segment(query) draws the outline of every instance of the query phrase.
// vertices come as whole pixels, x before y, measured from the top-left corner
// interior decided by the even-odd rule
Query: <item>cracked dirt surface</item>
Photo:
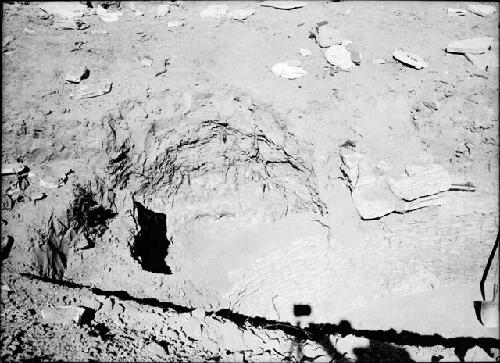
[[[91,2],[95,9],[101,3],[123,13],[118,22],[105,22],[89,8],[81,19],[89,28],[78,30],[56,29],[58,18],[41,10],[41,3],[8,3],[3,6],[2,87],[2,358],[8,360],[153,360],[278,361],[283,360],[338,361],[348,360],[445,361],[498,359],[498,328],[484,327],[477,319],[472,302],[482,300],[478,287],[498,232],[498,11],[489,17],[447,15],[447,7],[465,7],[463,3],[314,2],[290,11],[259,6],[257,2],[222,2],[232,10],[250,5],[256,12],[244,21],[202,18],[199,13],[214,2],[172,2],[165,18],[156,16],[159,3],[133,3]],[[405,208],[371,220],[360,218],[352,193],[358,181],[395,177],[437,163],[455,185],[466,186],[438,192],[439,203],[414,210]],[[362,62],[347,73],[330,67],[308,30],[326,19],[361,50]],[[490,51],[497,64],[481,71],[464,56],[443,51],[452,40],[485,36],[494,38]],[[299,58],[309,75],[293,80],[278,78],[270,71],[273,64]],[[417,71],[391,58],[395,48],[407,48],[422,57],[430,66]],[[80,322],[60,325],[46,317],[51,308],[63,317],[61,306],[84,307]],[[93,98],[75,98],[80,86],[105,80],[112,82],[109,93]],[[355,179],[346,174],[348,152],[369,165],[364,169],[357,166]],[[486,281],[486,300],[491,300],[498,263],[498,252]],[[79,85],[64,81],[67,74],[86,68],[88,72]],[[312,313],[296,322],[295,305],[309,305]],[[21,172],[4,174],[4,166],[17,162],[27,166]],[[184,27],[167,27],[170,20],[183,20]],[[312,55],[302,58],[298,49],[310,48]]]

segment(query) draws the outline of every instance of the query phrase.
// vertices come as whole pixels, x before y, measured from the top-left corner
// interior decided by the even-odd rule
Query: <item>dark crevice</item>
[[[166,265],[165,258],[167,256],[170,243],[166,236],[166,215],[161,213],[156,213],[145,208],[142,204],[135,202],[135,206],[138,214],[138,223],[140,227],[140,232],[135,238],[132,250],[132,256],[138,260],[144,270],[155,273],[171,274],[170,268]]]
[[[486,351],[499,346],[500,340],[487,337],[483,338],[463,337],[445,338],[438,334],[429,335],[403,330],[399,332],[393,329],[385,330],[372,330],[354,329],[348,321],[343,320],[336,324],[327,323],[319,324],[311,324],[306,328],[295,326],[287,322],[282,322],[261,317],[252,317],[233,312],[227,308],[216,311],[206,313],[210,316],[217,316],[232,321],[240,327],[250,326],[271,330],[280,330],[296,339],[297,341],[312,340],[326,347],[333,352],[334,348],[326,343],[325,337],[333,334],[343,336],[351,334],[357,337],[367,338],[372,342],[388,343],[400,346],[404,345],[425,347],[442,346],[446,348],[453,348],[458,356],[466,353],[468,349],[478,346]],[[125,291],[107,291],[61,280],[55,280],[26,273],[20,275],[33,279],[73,288],[83,288],[88,289],[97,295],[113,296],[125,301],[134,301],[140,304],[173,310],[179,313],[186,313],[195,309],[168,302],[163,302],[153,298],[135,298]],[[388,347],[375,344],[368,350],[381,352]],[[407,359],[404,352],[396,352],[401,359]],[[361,350],[357,352],[362,356],[367,356],[369,352]]]

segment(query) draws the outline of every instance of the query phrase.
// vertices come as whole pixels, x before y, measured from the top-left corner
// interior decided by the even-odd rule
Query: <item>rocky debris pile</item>
[[[442,205],[445,201],[442,193],[449,190],[452,186],[449,174],[442,166],[436,164],[424,165],[407,165],[404,174],[397,175],[387,163],[373,161],[365,154],[344,148],[341,154],[342,165],[341,169],[345,176],[352,195],[353,201],[362,219],[376,219],[394,212],[402,213],[426,207]]]
[[[261,105],[247,95],[229,89],[218,93],[192,95],[185,93],[177,99],[172,99],[171,115],[168,119],[146,120],[139,104],[131,102],[123,105],[119,113],[112,115],[107,124],[106,152],[109,156],[108,170],[112,185],[126,186],[135,193],[134,199],[150,210],[165,214],[167,219],[167,231],[171,237],[190,221],[205,219],[217,220],[223,218],[252,220],[278,220],[287,213],[306,211],[323,213],[325,208],[316,191],[314,172],[301,155],[299,146],[275,113],[267,106]]]

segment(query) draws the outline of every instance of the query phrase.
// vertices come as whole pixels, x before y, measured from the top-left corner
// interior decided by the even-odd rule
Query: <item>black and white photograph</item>
[[[337,0],[169,1],[77,1],[55,2],[7,1],[2,3],[2,94],[0,362],[291,362],[360,363],[375,362],[500,362],[499,299],[499,28],[499,2],[466,1],[345,1]]]

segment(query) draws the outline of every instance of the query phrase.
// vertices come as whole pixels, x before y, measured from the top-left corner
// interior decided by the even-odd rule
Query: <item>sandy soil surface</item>
[[[492,314],[489,325],[478,321],[473,302],[494,300],[499,268],[495,251],[499,212],[498,117],[498,10],[483,17],[465,9],[463,16],[448,12],[448,8],[469,9],[466,2],[309,2],[289,11],[253,2],[180,2],[81,2],[81,13],[68,20],[53,12],[68,7],[12,1],[3,5],[2,38],[2,359],[80,360],[349,361],[498,361],[498,310]],[[476,53],[458,54],[446,51],[452,41],[486,37],[489,45]],[[401,48],[427,63],[421,70],[403,63],[392,55]],[[303,75],[293,80],[277,76],[272,69],[278,63],[287,63]],[[348,56],[349,69],[326,59],[325,53],[336,48]],[[335,39],[328,47],[320,47],[320,34],[330,28]],[[242,21],[230,17],[235,9],[252,9]],[[222,16],[205,16],[213,5],[222,5]],[[357,63],[353,44],[362,56]],[[479,292],[482,278],[486,295]]]

